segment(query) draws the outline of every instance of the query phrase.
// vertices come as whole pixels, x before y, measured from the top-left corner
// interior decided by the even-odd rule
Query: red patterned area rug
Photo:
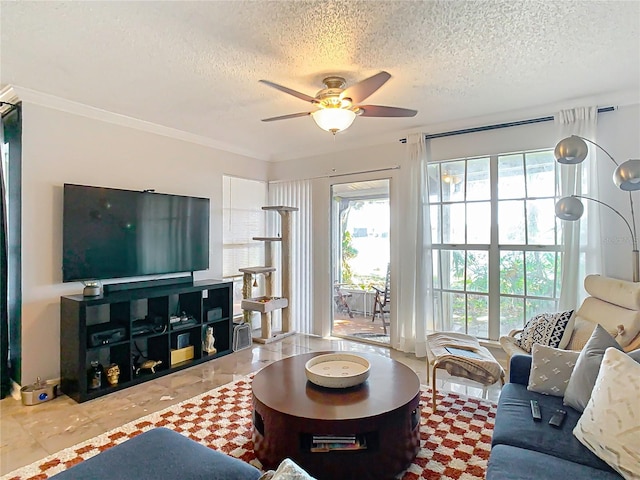
[[[261,468],[261,464],[254,455],[251,437],[252,424],[251,417],[251,377],[245,377],[129,423],[5,475],[0,480],[41,480],[49,477],[149,429],[162,426],[172,429],[206,446],[226,453]],[[405,472],[397,478],[404,480],[427,480],[444,479],[461,480],[484,479],[494,424],[496,405],[488,400],[467,397],[460,394],[444,392],[438,395],[438,407],[436,413],[431,412],[430,401],[431,395],[429,387],[421,386],[422,408],[420,432],[421,449],[414,461]]]

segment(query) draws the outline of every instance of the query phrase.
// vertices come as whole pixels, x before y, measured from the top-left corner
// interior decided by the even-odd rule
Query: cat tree
[[[264,344],[273,342],[295,333],[292,329],[290,316],[289,303],[291,288],[290,259],[291,237],[291,212],[298,211],[298,207],[276,206],[265,206],[261,209],[268,211],[275,211],[280,214],[281,224],[281,236],[275,237],[253,237],[254,240],[265,242],[265,260],[266,266],[251,267],[238,269],[243,273],[243,299],[241,303],[245,323],[251,322],[251,312],[259,312],[261,316],[261,330],[259,336],[253,336],[253,341]],[[279,242],[281,246],[281,297],[273,297],[274,289],[274,260],[272,243]],[[265,287],[265,296],[252,298],[252,287],[257,276],[263,276]],[[272,331],[272,311],[281,310],[282,330],[277,332]]]

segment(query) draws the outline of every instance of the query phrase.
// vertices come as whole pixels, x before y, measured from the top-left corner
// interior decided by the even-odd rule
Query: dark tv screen
[[[206,198],[193,197],[69,184],[65,184],[63,206],[63,282],[99,279],[104,279],[205,270],[209,268],[209,243],[210,201]]]

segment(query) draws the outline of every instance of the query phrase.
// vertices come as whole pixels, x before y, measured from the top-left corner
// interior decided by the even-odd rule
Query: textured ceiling
[[[504,120],[518,111],[556,105],[574,106],[581,99],[606,100],[640,97],[640,2],[636,1],[391,1],[289,1],[1,2],[1,43],[0,86],[14,85],[193,134],[259,158],[274,160],[296,158],[397,138],[413,130],[429,131],[429,126],[465,121],[474,127],[473,118],[502,114]],[[311,105],[257,82],[264,78],[313,96],[322,86],[322,79],[331,73],[345,76],[348,86],[385,69],[393,76],[367,103],[418,109],[414,118],[357,118],[351,128],[333,138],[307,117],[264,123],[262,118],[307,111]]]

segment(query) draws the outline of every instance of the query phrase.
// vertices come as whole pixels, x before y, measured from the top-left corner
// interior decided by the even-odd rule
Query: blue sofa
[[[584,479],[596,480],[623,479],[608,464],[601,460],[575,438],[572,432],[582,413],[563,405],[562,397],[544,395],[527,390],[532,357],[525,355],[513,355],[510,364],[510,383],[504,386],[499,399],[486,480],[493,480],[561,480]],[[556,409],[563,409],[568,413],[560,430],[551,426],[547,423]],[[538,400],[543,421],[534,422],[531,415],[530,400]]]
[[[260,471],[247,463],[204,446],[180,434],[166,428],[155,428],[111,448],[52,477],[56,480],[103,480],[124,479],[147,480],[257,480],[261,475]]]

